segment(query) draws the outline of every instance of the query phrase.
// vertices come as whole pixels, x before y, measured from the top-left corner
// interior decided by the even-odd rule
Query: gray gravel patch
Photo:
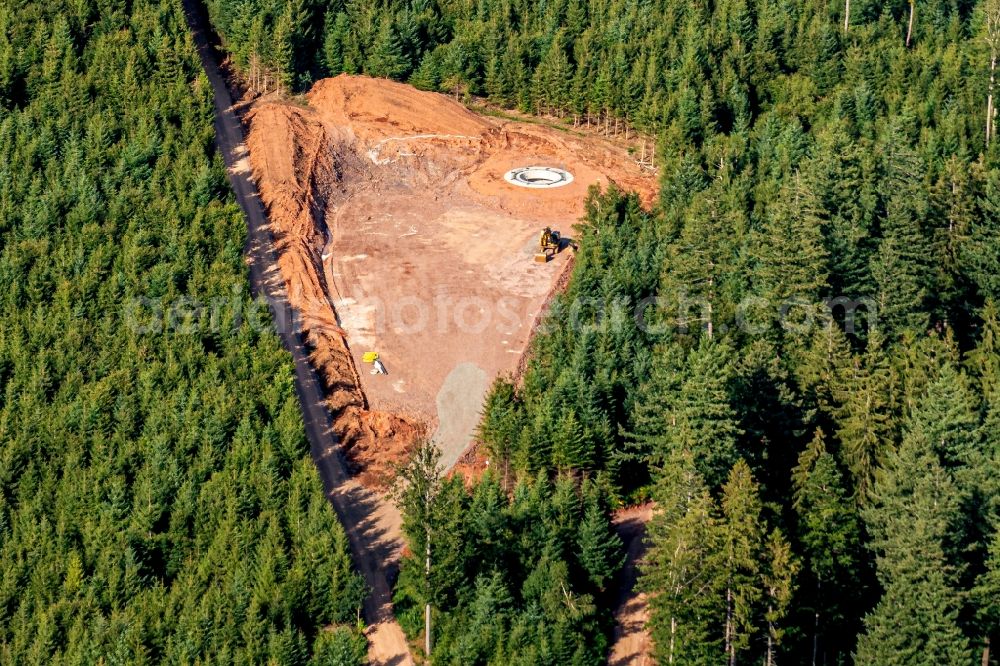
[[[438,427],[432,439],[442,451],[441,463],[446,471],[453,467],[472,440],[480,420],[483,402],[490,385],[489,377],[483,369],[471,362],[465,362],[457,365],[446,378],[436,397],[438,420]]]

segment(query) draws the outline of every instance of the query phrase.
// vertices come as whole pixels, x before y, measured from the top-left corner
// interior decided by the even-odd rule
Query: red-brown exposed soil
[[[498,373],[515,371],[538,315],[571,257],[568,249],[546,265],[533,262],[539,230],[548,225],[567,233],[582,215],[587,188],[612,182],[637,192],[648,204],[656,194],[655,176],[639,168],[621,149],[602,139],[544,126],[479,116],[447,97],[385,80],[343,76],[318,82],[303,103],[259,101],[248,115],[250,162],[277,241],[280,272],[290,301],[300,314],[312,360],[323,379],[347,456],[366,483],[382,483],[420,435],[435,433],[450,468],[469,442],[487,385]],[[502,179],[507,170],[533,164],[569,169],[575,180],[564,187],[542,190],[515,187]],[[367,351],[377,351],[390,374],[372,376],[360,357]]]
[[[300,318],[305,340],[311,351],[310,360],[325,384],[328,404],[335,418],[334,426],[351,461],[369,483],[378,484],[423,432],[422,424],[395,415],[369,409],[344,331],[339,325],[335,308],[329,297],[320,255],[325,234],[322,222],[329,188],[339,182],[338,153],[320,124],[294,106],[271,102],[257,106],[249,115],[252,129],[248,142],[254,174],[267,209],[278,252],[280,270],[290,301]],[[393,446],[383,455],[374,449],[376,444]],[[360,464],[369,459],[382,464],[371,465]]]

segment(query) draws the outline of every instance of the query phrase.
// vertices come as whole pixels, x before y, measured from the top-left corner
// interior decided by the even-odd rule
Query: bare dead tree
[[[985,128],[986,147],[988,148],[994,133],[994,123],[995,109],[994,96],[995,74],[998,52],[1000,45],[1000,0],[987,0],[984,7],[986,30],[986,39],[990,52],[990,72],[988,89]]]
[[[907,34],[905,44],[907,48],[910,46],[911,40],[914,21],[915,11],[915,0],[909,0],[910,9]]]

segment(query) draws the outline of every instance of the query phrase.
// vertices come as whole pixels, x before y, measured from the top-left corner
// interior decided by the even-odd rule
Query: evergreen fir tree
[[[665,264],[665,272],[661,280],[661,290],[680,333],[704,329],[709,337],[713,337],[716,328],[722,322],[734,320],[735,305],[738,300],[733,277],[737,274],[735,261],[736,251],[746,225],[742,212],[723,209],[718,191],[693,197],[678,242],[671,246],[671,255]]]
[[[660,466],[679,452],[691,455],[699,472],[712,487],[718,487],[737,458],[737,441],[740,431],[735,413],[730,402],[728,385],[732,375],[729,347],[703,337],[698,347],[689,353],[683,369],[674,374],[667,364],[654,372],[655,383],[647,384],[644,404],[649,407],[636,414],[636,427],[634,446],[641,451],[649,450],[649,462]]]
[[[819,302],[827,286],[827,252],[822,241],[826,222],[820,202],[797,172],[769,207],[764,226],[753,238],[755,263],[752,279],[757,293],[767,301],[773,311],[794,302],[807,308]]]
[[[973,223],[976,217],[974,183],[975,171],[971,172],[961,159],[954,155],[945,162],[943,171],[930,193],[932,210],[931,219],[940,221],[928,230],[931,255],[934,259],[932,265],[936,270],[935,282],[937,286],[933,298],[940,317],[947,321],[957,316],[967,316],[965,305],[959,302],[963,297],[963,277],[961,273],[961,254],[967,245]]]
[[[535,71],[533,83],[533,98],[537,109],[542,113],[546,113],[552,109],[564,109],[569,103],[569,85],[572,78],[572,71],[565,51],[564,34],[561,30],[555,34],[545,55]]]
[[[804,345],[791,345],[787,351],[791,367],[791,371],[795,376],[798,387],[805,394],[810,396],[824,418],[831,418],[836,414],[841,404],[847,397],[847,386],[854,369],[850,346],[846,336],[840,326],[831,315],[820,319],[812,330],[808,343]]]
[[[881,334],[876,330],[870,335],[867,351],[862,359],[856,359],[854,373],[848,379],[843,405],[837,417],[837,437],[842,447],[841,455],[847,468],[851,471],[857,500],[864,501],[867,492],[870,488],[877,469],[894,443],[895,434],[892,425],[892,405],[894,382],[891,369],[886,362]]]
[[[917,432],[929,442],[947,469],[954,469],[971,462],[979,449],[979,404],[972,396],[966,376],[951,363],[946,361],[941,366],[938,374],[928,385],[925,393],[918,401],[908,421],[907,427],[910,432]]]
[[[972,597],[975,609],[977,623],[980,633],[977,637],[981,639],[983,644],[983,663],[991,663],[990,659],[996,648],[997,634],[1000,627],[1000,530],[996,530],[990,543],[986,568],[979,576],[973,590]]]
[[[552,450],[552,463],[557,469],[565,471],[572,469],[590,469],[592,461],[591,453],[586,436],[574,410],[570,409],[560,416],[553,431]]]
[[[878,197],[873,181],[870,150],[864,143],[853,140],[844,124],[838,123],[819,132],[813,158],[803,167],[803,177],[815,192],[824,209],[829,212],[829,221],[825,228],[825,244],[829,254],[830,286],[833,295],[856,299],[874,293],[869,267],[875,242],[873,229]]]
[[[731,666],[736,663],[739,654],[749,648],[755,631],[755,611],[762,595],[759,580],[761,565],[759,554],[764,538],[759,490],[748,465],[740,459],[733,467],[726,483],[723,487],[721,501],[721,550],[723,554],[722,575],[725,585],[725,610],[723,631],[726,659]]]
[[[603,591],[620,569],[624,561],[621,539],[612,531],[604,513],[596,502],[589,502],[585,508],[577,537],[578,559],[593,586],[598,590]]]
[[[293,21],[292,10],[292,5],[288,4],[285,11],[280,14],[274,28],[271,47],[268,53],[269,59],[268,64],[274,71],[281,90],[290,91],[295,80],[295,55],[294,32],[296,27]]]
[[[483,409],[483,416],[478,429],[478,436],[485,446],[495,465],[495,469],[502,470],[505,480],[508,475],[509,464],[520,432],[523,427],[520,406],[516,397],[513,382],[499,376],[494,382],[487,396]]]
[[[493,474],[488,472],[474,488],[468,508],[463,512],[458,512],[455,517],[461,522],[451,531],[464,535],[462,546],[463,557],[471,566],[473,570],[469,578],[474,579],[480,574],[502,569],[507,542],[511,537],[506,513],[507,501],[502,488]],[[444,581],[449,587],[455,584],[451,581]]]
[[[764,551],[764,556],[762,580],[766,609],[764,615],[767,626],[767,645],[765,660],[766,666],[772,666],[776,663],[778,651],[785,633],[784,623],[790,608],[796,585],[795,580],[799,570],[799,564],[792,552],[791,546],[778,529],[770,533]]]
[[[626,440],[618,458],[633,463],[648,464],[670,451],[669,434],[676,421],[668,409],[674,397],[679,391],[685,376],[685,354],[681,345],[668,345],[660,346],[653,354],[649,378],[639,386],[630,417],[631,431],[626,434]]]
[[[888,457],[884,474],[873,490],[872,505],[863,513],[877,554],[877,574],[884,591],[878,606],[865,619],[866,632],[859,640],[856,658],[859,662],[893,665],[942,664],[965,664],[970,661],[971,650],[958,625],[958,616],[961,604],[960,596],[954,588],[955,574],[945,556],[945,543],[956,521],[958,506],[956,489],[938,462],[929,442],[923,437],[911,435],[905,438],[898,451]]]
[[[344,42],[348,29],[347,16],[342,13],[327,12],[325,16],[325,21],[323,33],[323,65],[327,76],[335,76],[345,71]]]
[[[415,87],[422,90],[435,91],[439,90],[441,86],[441,55],[439,50],[434,50],[426,53],[417,68],[410,77],[409,83]]]
[[[913,240],[912,236],[908,238],[903,235],[891,234],[881,239],[877,253],[872,260],[871,272],[876,286],[875,301],[876,309],[875,316],[879,326],[891,336],[896,336],[905,331],[920,332],[927,329],[928,319],[923,307],[927,295],[921,266],[912,261],[905,245]]]
[[[995,169],[987,171],[983,191],[978,201],[978,213],[971,222],[968,239],[961,246],[960,255],[963,266],[975,284],[980,298],[1000,303],[1000,258],[995,250],[1000,244],[1000,175]]]
[[[411,66],[404,53],[394,26],[390,20],[387,18],[382,21],[371,50],[366,60],[365,71],[372,76],[395,79],[401,78],[409,72]]]
[[[658,502],[656,511],[647,529],[650,547],[643,564],[640,584],[650,595],[650,629],[659,663],[719,664],[724,658],[722,638],[718,618],[726,613],[724,591],[722,537],[715,503],[688,456],[678,454],[665,466],[654,491]]]
[[[857,513],[834,456],[827,451],[822,430],[817,429],[813,440],[799,456],[797,467],[793,470],[794,498],[793,506],[798,517],[798,538],[802,545],[806,566],[815,587],[808,596],[814,619],[812,628],[812,658],[819,663],[825,661],[827,655],[836,662],[837,655],[849,650],[853,637],[851,612],[859,589],[860,533]]]
[[[996,395],[1000,387],[1000,313],[994,301],[987,301],[981,315],[982,323],[980,339],[976,347],[967,353],[967,365],[973,375],[978,378],[977,392],[981,395],[986,396]]]

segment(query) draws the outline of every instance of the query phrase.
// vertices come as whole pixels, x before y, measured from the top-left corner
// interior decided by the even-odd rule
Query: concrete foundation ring
[[[555,167],[543,166],[528,166],[514,169],[505,174],[504,178],[507,182],[518,186],[532,188],[548,188],[564,186],[572,182],[574,177],[566,170]]]

